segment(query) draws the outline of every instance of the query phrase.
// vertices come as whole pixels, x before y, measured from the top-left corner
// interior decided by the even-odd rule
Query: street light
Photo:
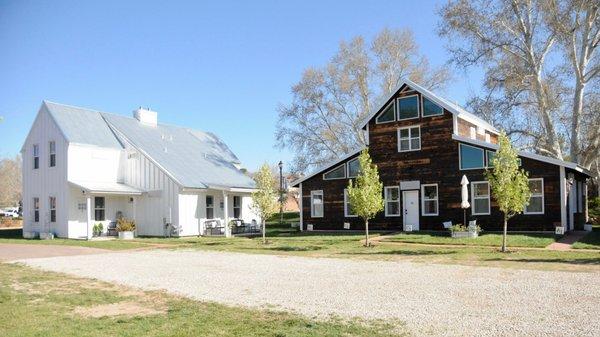
[[[280,180],[279,193],[280,213],[280,226],[284,225],[283,224],[283,177],[282,172],[283,164],[281,160],[278,164],[279,170]]]

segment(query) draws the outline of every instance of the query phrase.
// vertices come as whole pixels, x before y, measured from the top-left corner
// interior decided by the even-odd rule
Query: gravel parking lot
[[[600,336],[600,274],[505,269],[449,265],[418,264],[406,262],[381,262],[338,259],[291,257],[216,252],[151,250],[145,251],[30,259],[20,261],[34,267],[152,290],[162,290],[199,300],[254,307],[278,308],[317,317],[338,316],[404,322],[415,335],[452,336]]]

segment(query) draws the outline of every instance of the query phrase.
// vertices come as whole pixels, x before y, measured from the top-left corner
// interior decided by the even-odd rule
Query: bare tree
[[[22,198],[22,175],[21,171],[22,163],[21,157],[18,155],[13,159],[5,158],[0,161],[0,206],[16,206]]]
[[[278,109],[279,113],[276,135],[279,148],[288,148],[295,152],[293,170],[299,172],[321,165],[366,143],[365,133],[361,129],[361,123],[378,101],[390,93],[398,84],[401,78],[408,77],[432,89],[440,89],[449,79],[449,70],[444,66],[432,69],[425,57],[420,55],[412,33],[408,30],[396,30],[384,29],[368,44],[362,36],[357,36],[349,42],[342,41],[337,52],[324,67],[311,67],[305,70],[300,81],[292,87],[293,101],[288,104],[281,104]]]

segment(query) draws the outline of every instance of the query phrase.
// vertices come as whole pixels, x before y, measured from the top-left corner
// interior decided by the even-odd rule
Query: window
[[[234,218],[239,219],[241,216],[241,197],[239,196],[233,196],[233,214]]]
[[[531,192],[531,196],[529,200],[529,204],[525,207],[524,214],[544,214],[544,189],[543,178],[536,178],[532,179],[529,179],[529,187]]]
[[[326,180],[340,179],[344,179],[345,177],[345,165],[343,164],[327,172],[323,175],[323,179]]]
[[[485,181],[481,182],[472,182],[471,185],[472,214],[475,215],[490,215],[490,194],[489,183]]]
[[[422,102],[423,110],[422,115],[423,113],[423,117],[429,116],[442,115],[443,113],[443,108],[438,105],[432,101],[424,97],[422,97]]]
[[[210,195],[207,195],[205,200],[206,202],[206,218],[209,219],[213,219],[214,217],[214,197]]]
[[[105,198],[103,197],[95,197],[94,203],[95,213],[95,220],[98,221],[104,221],[105,219]]]
[[[311,217],[315,218],[319,217],[323,217],[324,210],[323,209],[323,193],[322,189],[317,191],[311,191]]]
[[[396,186],[384,187],[385,210],[385,216],[400,216],[400,198],[399,187]]]
[[[56,222],[56,198],[54,197],[49,197],[50,218],[50,222]]]
[[[484,168],[484,150],[480,148],[475,147],[464,144],[460,144],[459,148],[460,170]]]
[[[391,102],[384,110],[376,119],[376,123],[379,124],[389,122],[391,122],[395,120],[395,111],[394,106],[395,108],[394,102]]]
[[[401,152],[419,150],[421,147],[420,126],[415,126],[417,127],[398,128],[398,151]]]
[[[352,178],[357,177],[360,172],[360,163],[357,157],[354,159],[348,162],[348,166],[347,170],[348,174],[348,178]]]
[[[33,206],[34,212],[33,216],[34,218],[34,222],[39,222],[39,206],[40,208],[39,202],[39,198],[35,197],[33,199]]]
[[[56,165],[56,146],[55,141],[50,141],[49,144],[49,167],[55,167]]]
[[[493,167],[493,160],[495,156],[496,151],[486,150],[486,167]]]
[[[33,169],[38,169],[39,167],[39,146],[38,144],[34,144],[33,147]]]
[[[348,193],[346,189],[344,189],[344,211],[345,217],[357,217],[352,208],[348,195]]]
[[[438,216],[438,184],[421,184],[422,216]]]
[[[402,97],[397,99],[397,104],[398,120],[401,120],[417,118],[419,117],[419,101],[417,95],[412,95],[414,96],[410,96]]]

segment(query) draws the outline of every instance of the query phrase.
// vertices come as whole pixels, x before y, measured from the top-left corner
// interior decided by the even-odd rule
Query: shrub
[[[459,223],[460,224],[453,225],[451,226],[450,231],[453,232],[461,232],[474,231],[478,233],[482,231],[480,226],[478,226],[478,225],[474,227],[474,230],[472,230],[467,226],[465,226]]]
[[[131,219],[127,219],[123,218],[117,220],[117,225],[116,230],[120,232],[130,231],[134,231],[136,226],[135,225],[135,221]]]
[[[600,224],[600,197],[596,197],[594,198],[590,198],[588,202],[588,214],[590,218],[590,221],[595,224]]]
[[[103,224],[101,223],[97,223],[93,225],[93,234],[97,236],[100,236],[102,234],[103,230]]]

